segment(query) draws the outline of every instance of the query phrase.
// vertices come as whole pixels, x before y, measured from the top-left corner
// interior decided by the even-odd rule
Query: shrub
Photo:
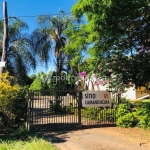
[[[148,103],[146,103],[138,102],[136,105],[135,111],[136,110],[134,113],[134,114],[138,121],[137,126],[143,128],[150,128],[150,104]]]
[[[49,106],[49,111],[55,113],[71,114],[75,113],[74,112],[72,105],[72,103],[70,103],[70,106],[65,106],[62,104],[63,98],[63,97],[56,95],[55,94],[55,99],[53,100],[49,100],[50,105]]]
[[[116,114],[117,119],[118,118],[123,116],[130,112],[129,109],[130,111],[130,104],[128,103],[123,103],[125,104],[120,104]]]
[[[13,102],[12,105],[12,113],[15,114],[16,118],[16,120],[19,124],[20,120],[26,121],[27,107],[27,93],[28,87],[22,87],[22,89],[21,87],[17,97],[16,98]]]
[[[1,80],[0,81],[1,82],[0,87],[0,107],[3,107],[3,109],[7,107],[11,107],[9,106],[10,102],[12,102],[17,97],[20,90],[20,87],[18,85],[14,84],[13,83],[13,77],[8,75],[10,74],[7,72],[4,74],[0,75]]]
[[[104,109],[106,108],[92,107],[85,107],[87,108],[83,108],[82,111],[82,116],[83,116],[92,120],[96,120],[100,122],[103,121],[107,121],[114,122],[115,120],[115,110],[108,108]]]
[[[49,111],[52,112],[56,112],[54,113],[61,112],[62,112],[62,108],[61,104],[62,100],[57,97],[55,100],[49,100],[50,104],[50,105]]]
[[[0,80],[1,78],[0,83],[1,81],[0,88],[0,111],[1,125],[5,125],[9,123],[7,122],[11,122],[10,121],[15,119],[15,115],[12,113],[13,105],[14,100],[17,98],[20,90],[20,87],[18,85],[14,84],[13,83],[13,77],[8,75],[10,74],[7,72],[1,75],[0,76]]]
[[[133,108],[131,107],[133,107],[131,103],[128,101],[124,100],[123,99],[122,104],[120,104],[116,113],[117,120],[116,123],[118,126],[128,128],[128,127],[132,127],[136,124],[136,120],[134,114],[132,112]]]
[[[119,105],[116,115],[117,116],[117,120],[116,124],[121,127],[132,127],[137,126],[141,128],[150,128],[150,105],[149,103],[137,102],[133,103],[133,104],[129,102],[128,103],[124,103]]]
[[[41,90],[45,89],[44,85],[41,78],[38,76],[33,82],[30,86],[29,90]]]
[[[7,72],[3,74],[2,74],[0,78],[1,78],[0,91],[0,126],[7,127],[13,126],[17,124],[19,125],[22,118],[25,118],[26,113],[27,109],[27,104],[25,96],[26,94],[26,89],[20,87],[16,84],[13,83],[13,77],[8,75],[10,74]]]
[[[133,127],[134,121],[134,117],[132,113],[128,113],[124,115],[119,117],[117,120],[116,124],[121,127],[130,128],[128,127]]]
[[[143,128],[150,128],[150,116],[148,115],[143,115],[145,116],[141,116],[138,118],[139,120],[137,124],[138,127]]]
[[[82,113],[84,117],[91,119],[93,119],[97,120],[98,116],[99,117],[98,113],[99,115],[100,109],[98,108],[87,107],[83,109],[82,108]]]

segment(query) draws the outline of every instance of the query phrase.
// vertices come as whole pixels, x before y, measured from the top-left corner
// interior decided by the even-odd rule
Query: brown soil
[[[150,150],[150,130],[146,130],[135,128],[126,129],[117,127],[105,127],[101,128],[85,129],[73,131],[65,131],[49,133],[45,133],[44,136],[47,137],[51,141],[57,146],[58,150]]]

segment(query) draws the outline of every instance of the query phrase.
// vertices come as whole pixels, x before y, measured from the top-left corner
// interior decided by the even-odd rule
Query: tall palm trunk
[[[56,84],[58,85],[60,81],[61,77],[60,69],[59,68],[59,64],[60,60],[58,56],[56,59]]]
[[[59,80],[56,80],[56,84],[60,84],[61,82],[61,73],[63,68],[63,64],[64,58],[63,59],[62,54],[60,54],[59,57],[56,57],[56,71],[57,79]]]

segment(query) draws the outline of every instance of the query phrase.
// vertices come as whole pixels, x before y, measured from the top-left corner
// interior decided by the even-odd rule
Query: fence
[[[118,99],[114,98],[112,101],[111,107],[82,107],[82,92],[77,91],[65,90],[56,90],[52,89],[52,90],[29,91],[28,96],[28,119],[27,124],[28,130],[41,131],[43,131],[48,130],[46,131],[55,130],[74,129],[83,128],[87,128],[95,126],[115,126],[116,122],[116,111],[118,104]]]

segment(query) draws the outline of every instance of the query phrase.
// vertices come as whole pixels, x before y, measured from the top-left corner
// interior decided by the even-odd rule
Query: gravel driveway
[[[58,150],[150,150],[150,131],[138,129],[137,128],[125,129],[117,127],[105,127],[101,128],[85,129],[73,131],[63,131],[59,132],[45,133],[44,136],[54,143],[55,146],[57,146]]]

